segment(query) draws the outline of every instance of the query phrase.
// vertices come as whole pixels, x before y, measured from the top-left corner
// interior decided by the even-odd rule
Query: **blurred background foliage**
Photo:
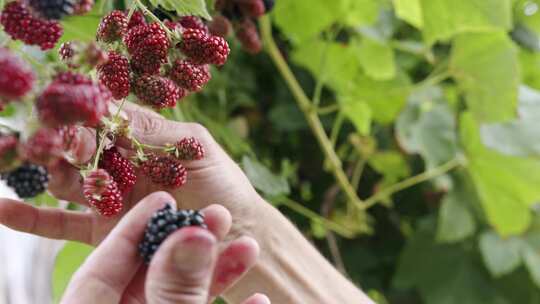
[[[163,113],[170,119],[201,122],[241,165],[256,188],[294,222],[338,268],[380,303],[472,304],[483,303],[540,303],[540,93],[540,0],[277,0],[275,10],[259,24],[267,51],[255,56],[243,52],[238,43],[231,39],[232,55],[227,65],[216,71],[208,87],[202,93],[191,96],[177,108]],[[87,16],[66,18],[64,40],[92,40],[101,15],[111,9],[129,7],[130,1],[98,1],[94,11]],[[84,246],[69,243],[58,258],[54,277],[56,296],[60,295],[70,275],[90,250]],[[177,4],[197,2],[202,1],[182,0]],[[154,0],[154,4],[169,2]]]

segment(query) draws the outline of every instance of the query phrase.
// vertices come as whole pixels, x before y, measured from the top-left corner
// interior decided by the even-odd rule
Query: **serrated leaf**
[[[461,89],[465,91],[467,104],[477,120],[483,122],[497,122],[511,119],[515,117],[520,76],[516,48],[504,32],[491,32],[489,33],[465,34],[460,35],[455,39],[451,57],[450,68]]]
[[[286,195],[290,193],[289,185],[287,181],[284,177],[273,174],[272,172],[256,160],[246,156],[242,157],[242,166],[247,176],[254,187],[261,191],[265,194],[271,196]]]
[[[53,295],[56,303],[58,303],[74,273],[82,264],[92,251],[94,249],[87,245],[75,242],[66,242],[62,250],[57,255],[52,276],[53,284]]]
[[[523,244],[521,240],[513,237],[505,239],[502,239],[499,235],[492,231],[486,232],[481,235],[479,241],[480,249],[486,266],[490,272],[495,277],[499,277],[515,270],[521,263],[521,251]]]
[[[395,77],[396,73],[396,68],[394,54],[393,50],[387,42],[381,39],[378,39],[364,35],[364,36],[358,48],[358,55],[360,58],[360,63],[366,74],[376,80],[389,80]]]
[[[208,11],[205,0],[148,0],[154,7],[160,6],[167,10],[176,11],[178,15],[182,16],[186,16],[190,15],[199,16],[208,20],[212,19]]]
[[[426,41],[430,44],[440,40],[444,41],[448,40],[458,33],[471,32],[484,32],[496,30],[509,30],[512,26],[512,9],[510,0],[420,0],[423,17],[423,31]]]
[[[418,28],[422,28],[424,23],[423,18],[422,9],[420,0],[393,0],[395,10],[397,17],[405,21]]]
[[[467,200],[475,199],[466,190],[461,187],[453,189],[446,196],[439,211],[439,218],[437,230],[437,241],[450,243],[460,241],[474,234],[476,227],[475,221],[471,211],[469,209],[466,204]]]
[[[531,208],[540,198],[540,161],[536,159],[508,156],[486,148],[481,141],[479,128],[470,113],[465,113],[461,119],[461,138],[467,154],[468,160],[467,168],[473,180],[489,223],[493,226],[498,233],[504,236],[523,233],[531,223]]]

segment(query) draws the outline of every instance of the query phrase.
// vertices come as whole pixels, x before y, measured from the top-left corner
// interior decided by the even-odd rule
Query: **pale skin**
[[[224,261],[232,259],[233,263],[221,262],[218,258],[209,293],[210,297],[221,294],[229,303],[240,303],[256,293],[266,294],[273,303],[315,303],[373,303],[364,293],[345,278],[311,245],[291,223],[256,192],[240,168],[214,140],[205,128],[197,124],[168,121],[151,111],[130,104],[123,110],[130,121],[133,136],[142,143],[157,146],[173,143],[184,137],[193,136],[202,143],[206,151],[205,159],[184,163],[189,173],[187,184],[177,191],[168,191],[180,208],[203,209],[217,203],[225,207],[232,217],[232,226],[229,233],[224,233],[219,247],[223,248],[232,242],[239,242],[244,249],[241,254],[229,253]],[[36,208],[29,205],[0,198],[0,223],[17,230],[55,239],[64,239],[82,242],[96,246],[107,241],[106,237],[119,229],[113,230],[122,217],[104,219],[93,213],[82,213],[53,209]],[[49,189],[59,198],[83,204],[78,173],[73,167],[65,163],[51,170],[52,178]],[[150,193],[161,190],[140,175],[136,185],[125,201],[125,210],[129,210]],[[95,142],[86,130],[79,133],[83,139],[74,152],[75,158],[81,161],[87,160],[95,149]],[[132,153],[131,145],[124,139],[117,143],[124,148],[123,153]],[[145,303],[144,292],[140,291],[136,300],[121,303]],[[217,283],[217,277],[223,278]],[[259,251],[259,258],[254,259]]]

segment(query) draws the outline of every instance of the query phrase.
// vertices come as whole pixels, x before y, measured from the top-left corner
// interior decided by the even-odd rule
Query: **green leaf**
[[[535,52],[531,52],[520,48],[519,57],[523,84],[535,89],[540,90],[540,53]]]
[[[284,177],[275,175],[268,169],[256,160],[246,156],[242,157],[242,166],[247,176],[254,187],[261,191],[265,194],[271,196],[286,195],[290,193],[290,189],[287,181]]]
[[[488,147],[501,153],[516,156],[523,156],[527,157],[540,155],[540,121],[528,120],[530,121],[518,121],[503,123],[483,125],[481,129],[482,142]]]
[[[457,143],[456,124],[454,120],[454,116],[446,101],[440,88],[432,87],[411,95],[407,106],[397,119],[395,129],[400,146],[410,153],[417,153],[423,156],[428,168],[432,168],[442,164],[455,158],[458,152]]]
[[[510,0],[420,0],[424,24],[423,31],[426,41],[430,44],[440,40],[444,41],[448,40],[458,33],[471,32],[483,32],[495,30],[509,30],[512,26],[512,9]]]
[[[494,226],[498,233],[504,236],[523,233],[531,222],[531,206],[537,202],[540,198],[540,161],[536,159],[524,158],[503,155],[495,151],[487,149],[481,142],[479,129],[470,113],[462,114],[461,125],[461,137],[469,160],[468,169],[479,195],[489,223]]]
[[[94,249],[90,246],[74,242],[67,242],[57,256],[53,274],[53,289],[54,303],[58,303],[74,273],[78,269]]]
[[[423,18],[422,13],[421,0],[393,0],[395,10],[397,17],[405,21],[416,27],[421,29],[423,26]]]
[[[513,237],[505,239],[502,239],[499,235],[492,231],[482,233],[479,240],[480,250],[482,254],[485,264],[492,275],[498,277],[505,275],[515,270],[521,263],[521,251],[523,244],[521,240]]]
[[[376,80],[389,80],[395,77],[396,73],[395,59],[393,50],[387,42],[381,39],[378,39],[374,37],[364,36],[358,48],[358,55],[360,58],[360,63],[366,74]]]
[[[96,33],[101,17],[99,14],[90,13],[83,16],[71,16],[67,17],[61,22],[64,29],[64,33],[60,40],[60,43],[75,40],[83,42],[95,41]]]
[[[516,49],[504,32],[492,32],[490,33],[466,34],[459,35],[455,40],[452,51],[450,68],[461,89],[465,91],[467,104],[477,120],[484,122],[494,122],[512,119],[515,115],[520,77]]]
[[[376,22],[379,14],[380,4],[380,0],[342,0],[343,4],[342,15],[345,16],[337,20],[340,21],[342,19],[345,24],[351,26],[370,25]]]
[[[384,151],[382,152],[378,152],[371,156],[368,161],[371,167],[378,172],[384,176],[384,184],[391,184],[396,182],[410,175],[410,170],[408,164],[402,154],[395,151]]]
[[[192,15],[199,16],[208,20],[212,19],[208,12],[205,0],[149,0],[151,4],[155,7],[159,5],[165,9],[171,11],[175,11],[181,16],[185,16]]]
[[[341,111],[345,114],[350,121],[354,124],[358,132],[362,135],[369,135],[371,128],[372,117],[372,113],[370,107],[364,102],[358,102],[350,100],[348,101],[340,102]]]
[[[452,191],[447,194],[442,203],[442,205],[439,211],[439,219],[437,233],[437,241],[450,243],[460,241],[474,234],[476,227],[475,221],[471,211],[469,209],[466,204],[467,200],[475,199],[462,187],[452,189]]]

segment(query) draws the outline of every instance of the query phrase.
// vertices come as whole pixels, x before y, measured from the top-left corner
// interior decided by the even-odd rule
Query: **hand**
[[[204,160],[183,162],[188,170],[188,183],[179,189],[170,192],[183,208],[200,209],[214,203],[222,204],[230,211],[234,219],[231,236],[239,236],[245,231],[250,231],[251,220],[255,219],[253,209],[261,200],[239,167],[234,163],[201,125],[192,123],[181,123],[166,120],[156,113],[126,102],[124,111],[131,124],[133,135],[137,140],[144,144],[159,146],[175,142],[184,137],[193,136],[203,144],[206,154]],[[50,238],[73,240],[95,245],[100,243],[122,217],[104,218],[94,213],[84,214],[54,210],[38,211],[21,204],[8,204],[0,200],[0,222],[14,229]],[[51,178],[49,189],[57,198],[86,205],[86,201],[82,195],[79,171],[65,161],[56,166],[49,169]],[[80,129],[78,137],[78,144],[72,151],[75,161],[82,162],[88,161],[95,151],[95,136],[91,129]],[[139,173],[135,188],[124,199],[124,213],[129,211],[135,204],[148,194],[161,189]],[[127,155],[134,152],[129,141],[123,139],[116,143],[124,148],[121,152]]]
[[[148,196],[138,203],[119,223],[83,264],[73,277],[64,295],[62,303],[150,303],[206,304],[232,284],[255,263],[258,247],[255,241],[244,236],[229,243],[222,252],[218,254],[218,242],[223,239],[228,232],[231,222],[230,214],[222,206],[212,205],[202,210],[209,230],[196,227],[188,227],[179,230],[170,235],[160,247],[148,267],[143,265],[138,253],[138,244],[142,237],[148,220],[155,211],[174,201],[169,194],[158,192]],[[243,304],[269,304],[269,299],[261,295],[254,295]]]

